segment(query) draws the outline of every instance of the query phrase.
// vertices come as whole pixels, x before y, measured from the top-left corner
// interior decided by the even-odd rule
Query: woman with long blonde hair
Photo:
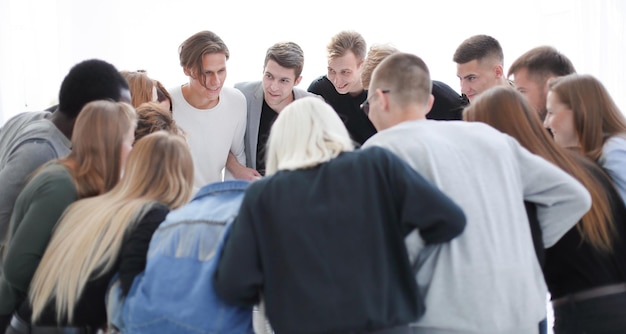
[[[574,177],[586,187],[592,198],[592,206],[579,222],[552,247],[545,250],[544,276],[551,295],[555,318],[555,333],[607,333],[606,329],[619,333],[626,332],[626,225],[626,209],[619,195],[611,184],[611,180],[595,162],[576,151],[560,147],[543,127],[538,115],[522,94],[510,87],[496,87],[483,92],[464,112],[464,120],[486,123],[518,140],[523,147],[556,165]]]
[[[73,148],[67,157],[52,161],[41,167],[27,184],[18,197],[11,218],[4,262],[4,272],[0,280],[0,314],[12,314],[23,304],[27,304],[26,297],[33,276],[50,240],[55,225],[65,209],[76,200],[101,194],[111,190],[118,182],[128,154],[132,148],[136,123],[136,113],[132,106],[125,103],[99,100],[86,104],[77,118],[71,140]]]
[[[78,201],[71,205],[60,220],[48,247],[34,276],[29,293],[32,315],[28,320],[36,326],[69,326],[87,328],[93,332],[106,328],[105,292],[111,278],[119,269],[122,281],[130,285],[135,275],[144,270],[149,241],[153,233],[171,209],[178,208],[188,201],[192,193],[193,171],[192,158],[186,143],[182,137],[160,131],[148,135],[138,141],[129,156],[122,180],[109,192],[102,195]]]

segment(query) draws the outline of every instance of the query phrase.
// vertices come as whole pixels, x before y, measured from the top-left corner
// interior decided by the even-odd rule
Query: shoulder
[[[45,118],[46,115],[51,114],[48,112],[34,112],[23,112],[16,115],[12,117],[8,120],[4,126],[0,127],[0,130],[5,131],[16,131],[25,125],[30,123],[30,122]]]
[[[603,146],[603,150],[605,154],[615,151],[625,151],[626,149],[626,135],[615,135],[610,137],[610,138],[606,140]]]
[[[297,99],[305,97],[317,97],[323,99],[320,95],[310,92],[307,91],[300,88],[295,87],[293,88],[294,94],[294,98]]]
[[[167,90],[171,97],[182,97],[182,85],[177,85],[167,89]]]
[[[53,162],[46,165],[40,170],[36,174],[33,179],[33,182],[49,183],[53,183],[56,185],[66,184],[65,185],[71,184],[73,189],[73,178],[69,170],[62,164]]]
[[[234,103],[241,102],[245,103],[245,97],[241,90],[231,87],[223,87],[221,92],[221,96],[228,100],[230,102]]]
[[[235,88],[240,91],[247,97],[247,96],[251,96],[253,95],[260,90],[262,90],[262,82],[260,81],[253,81],[249,82],[241,82],[234,85],[234,89]]]
[[[320,94],[321,96],[320,92],[326,90],[332,86],[332,84],[328,79],[326,75],[324,75],[319,77],[312,81],[307,90],[313,93]]]

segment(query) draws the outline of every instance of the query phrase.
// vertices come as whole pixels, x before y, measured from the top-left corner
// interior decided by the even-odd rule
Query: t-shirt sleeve
[[[124,240],[120,254],[120,262],[119,277],[123,296],[127,295],[136,276],[145,270],[147,259],[147,255],[152,236],[156,230],[165,219],[170,209],[161,204],[157,204],[150,210],[143,217],[137,224],[128,237]]]

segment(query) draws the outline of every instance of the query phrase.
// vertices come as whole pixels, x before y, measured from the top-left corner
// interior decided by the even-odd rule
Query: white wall
[[[571,58],[579,72],[592,74],[602,80],[622,109],[626,112],[626,73],[623,59],[626,49],[625,26],[626,2],[619,0],[527,0],[523,1],[479,0],[472,3],[456,0],[410,3],[400,0],[388,0],[375,2],[322,0],[311,3],[283,0],[210,1],[192,0],[173,1],[121,0],[1,0],[0,5],[0,125],[16,113],[27,110],[39,110],[55,103],[60,83],[71,66],[84,59],[96,57],[109,61],[119,69],[146,69],[150,76],[161,81],[168,87],[182,83],[186,80],[178,63],[177,47],[184,39],[200,30],[212,30],[222,37],[231,51],[226,85],[233,86],[235,82],[260,79],[265,49],[279,40],[293,40],[304,49],[306,60],[301,87],[306,89],[312,80],[326,71],[325,46],[332,35],[343,29],[351,29],[361,32],[369,43],[391,43],[402,50],[420,55],[429,65],[433,79],[443,81],[458,90],[455,66],[451,58],[458,44],[471,35],[482,33],[492,35],[501,42],[505,55],[505,68],[516,58],[528,49],[543,44],[553,45]]]

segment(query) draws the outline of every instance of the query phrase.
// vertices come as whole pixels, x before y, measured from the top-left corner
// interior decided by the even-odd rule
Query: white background
[[[63,78],[74,64],[88,58],[100,58],[111,62],[120,70],[146,69],[150,76],[170,87],[187,81],[178,63],[177,48],[184,39],[201,30],[212,30],[224,40],[231,52],[226,85],[231,86],[240,81],[260,80],[265,51],[273,43],[288,39],[299,44],[305,52],[305,66],[300,87],[306,89],[311,81],[326,72],[326,45],[333,34],[345,29],[356,30],[364,36],[369,46],[374,43],[391,43],[403,51],[415,53],[424,59],[430,67],[432,78],[445,82],[458,91],[455,65],[451,59],[456,47],[466,38],[475,34],[488,34],[499,40],[505,51],[505,71],[512,61],[530,48],[544,44],[552,45],[571,58],[579,72],[592,74],[603,81],[622,110],[626,110],[625,32],[626,0],[524,0],[428,1],[383,0],[371,1],[339,0],[297,1],[269,0],[262,1],[196,0],[167,1],[151,0],[0,0],[0,125],[16,113],[28,110],[40,110],[57,102],[58,89]]]
[[[592,74],[604,83],[622,111],[626,111],[626,1],[616,0],[451,0],[427,1],[388,0],[366,1],[344,0],[291,1],[266,0],[262,1],[196,0],[165,1],[155,0],[0,0],[0,125],[13,115],[26,110],[40,110],[56,103],[61,80],[73,65],[88,58],[99,58],[111,62],[120,70],[146,69],[149,75],[170,87],[187,81],[178,63],[177,48],[184,39],[201,30],[212,30],[223,39],[231,51],[226,85],[231,86],[240,81],[261,80],[265,50],[277,41],[290,40],[299,44],[305,52],[305,66],[300,87],[306,89],[311,81],[326,72],[326,45],[334,33],[347,29],[359,31],[369,43],[391,43],[403,51],[418,54],[429,65],[432,78],[442,81],[459,90],[452,56],[457,46],[466,38],[475,34],[488,34],[499,40],[504,49],[506,70],[512,61],[530,48],[541,45],[552,45],[568,56],[579,72]]]

